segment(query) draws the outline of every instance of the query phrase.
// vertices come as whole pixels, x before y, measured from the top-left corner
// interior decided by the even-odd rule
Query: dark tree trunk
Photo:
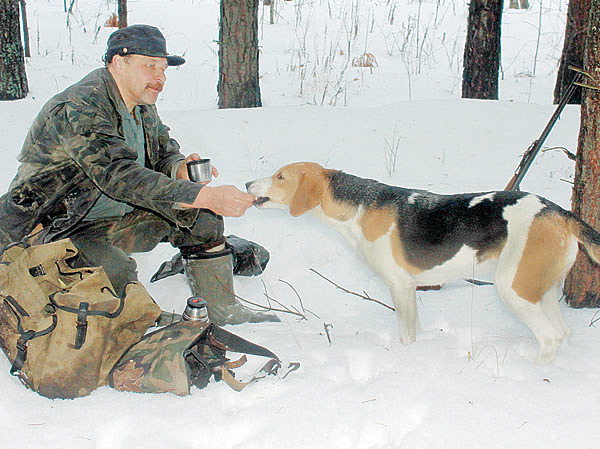
[[[583,89],[582,98],[580,128],[575,171],[575,179],[572,200],[572,211],[597,230],[600,229],[600,91],[593,89]],[[566,280],[564,291],[568,303],[573,307],[600,307],[600,268],[594,264],[580,251],[573,267]],[[586,41],[584,53],[584,70],[591,74],[597,74],[600,69],[600,34],[597,30],[600,26],[600,0],[591,0],[588,21],[586,28]]]
[[[503,0],[471,0],[469,8],[468,28],[464,54],[464,63],[462,93],[462,98],[489,99],[498,99],[498,81],[500,62],[501,47],[500,43]]]
[[[128,13],[127,8],[127,0],[118,0],[118,28],[123,28],[128,26],[127,21],[127,17]]]
[[[237,108],[258,107],[262,106],[259,81],[258,17],[258,0],[221,0],[220,7],[219,58],[218,104],[219,108]]]
[[[15,100],[25,98],[28,92],[28,87],[26,75],[22,42],[21,43],[19,12],[19,4],[18,0],[0,0],[0,36],[3,36],[0,40],[0,100]]]
[[[30,47],[29,32],[27,17],[26,8],[26,4],[25,0],[20,0],[21,13],[22,21],[23,37],[24,53],[25,57],[31,57]]]
[[[556,83],[554,93],[554,103],[558,104],[563,96],[574,76],[574,72],[568,69],[569,66],[574,66],[580,68],[583,66],[583,55],[585,42],[587,21],[590,4],[590,0],[570,0],[568,6],[567,19],[563,49]],[[581,104],[581,90],[577,89],[574,93],[568,104]]]

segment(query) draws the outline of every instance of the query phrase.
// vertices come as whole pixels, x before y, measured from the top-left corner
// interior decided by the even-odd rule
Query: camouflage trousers
[[[159,216],[147,211],[136,209],[121,217],[116,217],[94,220],[85,220],[72,231],[68,236],[80,252],[71,265],[75,268],[90,266],[103,266],[118,295],[122,292],[126,284],[137,279],[137,264],[130,254],[150,251],[162,242],[169,242],[177,248],[193,246],[206,249],[219,245],[225,241],[223,234],[224,229],[223,218],[208,210],[185,210],[180,213],[198,214],[191,229],[181,229]]]

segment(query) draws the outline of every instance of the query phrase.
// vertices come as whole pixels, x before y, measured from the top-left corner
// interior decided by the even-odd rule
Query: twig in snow
[[[595,323],[600,320],[600,317],[597,318],[597,314],[598,315],[600,311],[596,311],[592,318],[592,319],[589,324],[588,327],[595,327]]]
[[[365,300],[375,302],[391,310],[391,311],[395,311],[395,309],[379,300],[371,297],[365,294],[365,295],[349,290],[337,284],[320,273],[316,270],[310,267],[310,270],[339,289],[346,293],[354,295],[359,297]]]
[[[302,301],[302,300],[296,289],[288,282],[284,280],[280,279],[278,280],[283,283],[284,283],[290,287],[296,295],[297,296],[300,303],[301,308],[304,313],[305,311],[304,307]]]
[[[258,311],[266,311],[286,313],[292,314],[297,316],[302,319],[306,319],[305,315],[299,312],[291,310],[273,298],[265,294],[267,298],[277,303],[282,308],[276,308],[271,306],[267,306],[263,305],[253,302],[234,293],[235,297],[242,302],[250,305]]]
[[[298,298],[302,311],[304,315],[308,312],[314,316],[318,319],[320,319],[320,317],[316,314],[310,310],[305,308],[303,304],[302,300],[299,294],[295,288],[288,282],[284,280],[280,279],[279,280],[279,281],[284,283],[290,287],[294,292]],[[292,307],[296,310],[297,310],[294,306],[290,306]]]
[[[323,323],[325,334],[326,332],[326,336],[330,345],[332,345],[332,342],[331,337],[329,331],[330,328],[333,328],[333,325],[329,323]]]
[[[297,311],[292,310],[278,301],[274,298],[269,296],[266,292],[266,287],[263,280],[263,286],[265,290],[264,294],[268,302],[267,306],[260,304],[254,302],[240,296],[231,291],[216,275],[214,277],[217,283],[220,284],[222,288],[231,293],[240,301],[253,307],[251,310],[262,311],[267,311],[276,312],[287,313],[298,316],[302,319],[307,319],[305,315]],[[277,308],[271,306],[270,301],[274,302],[281,307]]]

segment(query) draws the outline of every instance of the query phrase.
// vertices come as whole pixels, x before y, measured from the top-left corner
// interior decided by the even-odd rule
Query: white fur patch
[[[493,201],[496,192],[492,192],[485,195],[478,196],[472,199],[469,205],[470,209],[471,208],[484,201],[487,200]]]
[[[445,262],[415,276],[418,284],[438,284],[462,278],[477,278],[478,274],[489,271],[496,264],[496,260],[487,260],[482,264],[478,263],[477,258],[477,250],[464,245],[460,249],[453,257]]]
[[[414,204],[416,199],[421,195],[418,193],[412,193],[408,198],[407,203],[410,204]]]

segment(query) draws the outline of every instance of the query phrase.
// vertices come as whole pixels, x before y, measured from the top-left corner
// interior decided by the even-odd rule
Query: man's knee
[[[211,247],[216,246],[224,242],[224,226],[223,217],[215,214],[211,211],[205,210],[200,210],[193,225],[190,229],[174,232],[170,240],[171,244],[176,247],[195,246]]]
[[[112,265],[104,265],[104,269],[114,288],[116,293],[119,295],[124,295],[124,290],[127,284],[138,280],[137,275],[137,263],[133,258],[129,257],[127,261],[122,261],[119,266],[111,264]]]
[[[127,255],[124,251],[103,241],[95,240],[87,240],[79,238],[72,238],[73,243],[78,249],[79,252],[70,265],[74,268],[93,267],[103,267],[106,274],[113,286],[116,294],[121,295],[127,283],[137,281],[137,264],[135,260]]]

